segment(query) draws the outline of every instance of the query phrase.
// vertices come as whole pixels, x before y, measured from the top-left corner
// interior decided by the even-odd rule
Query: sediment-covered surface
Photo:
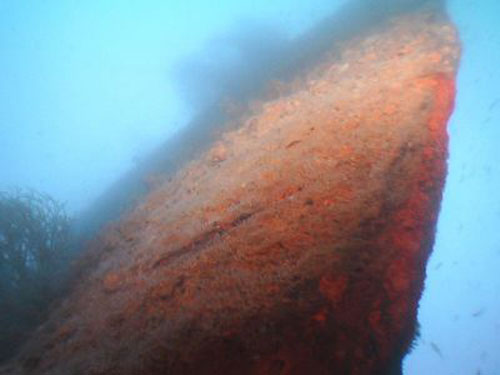
[[[425,274],[425,265],[433,243],[435,226],[446,172],[447,142],[446,124],[453,107],[455,74],[459,52],[456,31],[444,16],[425,8],[389,19],[370,32],[339,44],[321,63],[285,87],[281,97],[258,104],[203,155],[157,186],[133,212],[103,233],[80,263],[82,278],[45,325],[41,327],[16,361],[3,368],[2,374],[318,374],[396,374],[415,334],[416,310]]]

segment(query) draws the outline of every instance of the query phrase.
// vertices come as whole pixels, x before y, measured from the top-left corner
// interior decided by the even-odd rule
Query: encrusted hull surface
[[[397,374],[402,357],[414,339],[417,307],[423,285],[426,262],[433,245],[435,227],[446,173],[447,141],[446,124],[453,108],[455,76],[459,55],[456,31],[445,17],[425,8],[390,18],[370,33],[352,37],[338,44],[323,60],[291,84],[280,97],[260,103],[225,132],[209,150],[157,186],[128,216],[106,230],[84,257],[79,267],[86,267],[81,280],[19,356],[0,373],[51,374],[262,374]]]

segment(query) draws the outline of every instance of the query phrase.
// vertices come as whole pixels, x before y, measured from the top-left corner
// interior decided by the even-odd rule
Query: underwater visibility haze
[[[160,172],[176,172],[198,156],[227,129],[216,127],[246,112],[241,103],[259,107],[261,101],[286,95],[291,87],[281,83],[316,62],[316,54],[328,40],[327,36],[308,43],[307,32],[318,29],[330,15],[351,5],[354,16],[358,7],[382,14],[391,7],[411,8],[418,1],[323,0],[187,1],[26,1],[2,0],[0,8],[0,192],[9,194],[25,190],[24,202],[41,202],[47,197],[33,192],[49,194],[48,206],[34,210],[39,213],[46,209],[54,226],[54,236],[40,241],[55,251],[72,240],[54,238],[70,225],[86,241],[130,209],[152,188],[165,182]],[[496,1],[447,0],[446,8],[457,28],[463,49],[457,75],[455,107],[448,125],[449,143],[448,168],[433,250],[427,266],[425,285],[418,309],[419,333],[403,364],[403,374],[500,374],[500,358],[497,345],[500,340],[500,236],[497,229],[500,222],[500,75],[497,70],[500,63],[500,4]],[[356,19],[349,19],[349,11],[330,31],[348,34]],[[15,205],[0,205],[0,220],[14,221]],[[225,148],[212,155],[214,166],[227,158]],[[7,241],[7,234],[0,232],[0,249]],[[238,217],[237,224],[251,218],[250,214]],[[33,224],[31,232],[48,230]],[[355,25],[368,33],[370,25]],[[47,294],[56,299],[63,290]],[[293,147],[301,141],[291,140],[287,147]],[[166,148],[174,157],[160,155]],[[62,258],[63,268],[71,262]],[[74,274],[71,282],[79,282]]]

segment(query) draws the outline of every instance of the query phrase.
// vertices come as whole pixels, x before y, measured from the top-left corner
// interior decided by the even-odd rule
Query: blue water
[[[34,1],[1,0],[0,10],[0,190],[18,186],[29,186],[49,193],[66,203],[70,212],[77,214],[119,176],[139,162],[143,156],[189,120],[195,110],[183,99],[196,98],[203,103],[211,92],[196,91],[196,85],[178,86],[178,63],[188,56],[199,55],[208,66],[220,63],[217,59],[231,59],[231,51],[219,50],[218,55],[210,54],[207,46],[216,46],[235,35],[246,35],[255,38],[293,38],[348,1],[332,0],[219,1],[197,0],[170,2],[157,0],[135,1]],[[421,336],[414,351],[405,359],[405,374],[500,374],[500,358],[497,345],[500,341],[500,242],[499,227],[500,221],[500,72],[500,3],[495,0],[449,0],[449,9],[460,30],[464,48],[458,79],[458,93],[455,112],[449,125],[450,141],[449,173],[439,222],[435,248],[428,267],[428,277],[419,313]]]
[[[500,374],[500,358],[498,347],[500,339],[500,198],[500,75],[498,68],[500,61],[500,3],[496,1],[475,1],[453,0],[449,2],[449,10],[458,27],[463,43],[463,54],[458,79],[456,107],[449,126],[450,142],[449,170],[438,225],[437,236],[433,254],[428,265],[428,274],[424,294],[420,304],[419,317],[422,335],[414,352],[405,361],[405,374]],[[440,349],[442,358],[433,350],[432,343]]]

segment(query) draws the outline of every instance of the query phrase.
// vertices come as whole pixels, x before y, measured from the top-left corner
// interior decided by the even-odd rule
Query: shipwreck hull
[[[447,141],[446,124],[453,108],[455,75],[459,53],[456,31],[443,14],[425,7],[387,19],[374,31],[349,38],[301,77],[289,84],[282,96],[261,103],[239,120],[208,151],[157,186],[129,215],[105,231],[80,262],[83,277],[19,356],[3,373],[48,374],[399,374],[401,361],[415,335],[417,305],[423,285],[426,262],[433,245],[435,227],[446,173]]]

